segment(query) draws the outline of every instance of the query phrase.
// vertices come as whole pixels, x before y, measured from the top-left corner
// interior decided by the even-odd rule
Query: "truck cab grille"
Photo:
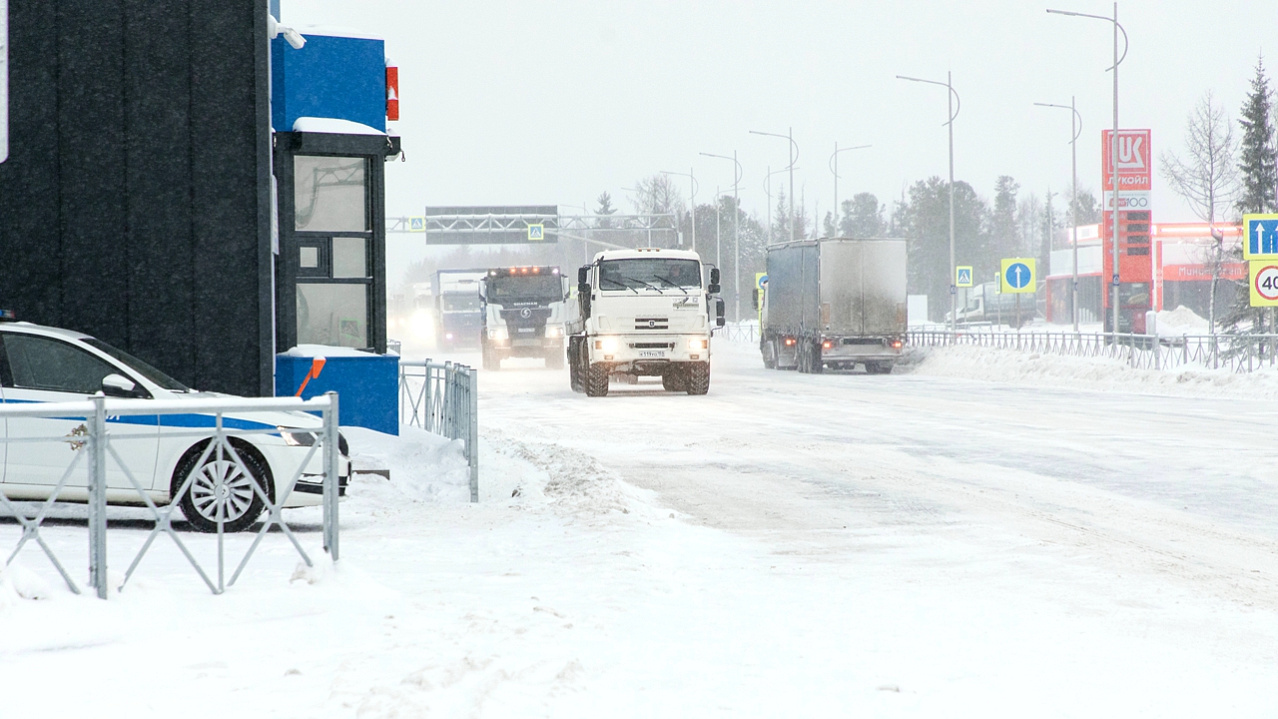
[[[669,319],[666,317],[635,317],[635,330],[669,330]]]

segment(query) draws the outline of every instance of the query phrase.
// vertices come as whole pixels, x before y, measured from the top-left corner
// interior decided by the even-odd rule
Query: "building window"
[[[313,232],[364,232],[369,230],[367,179],[367,158],[298,155],[294,157],[294,200],[295,230]]]
[[[368,266],[368,240],[363,237],[333,237],[332,243],[333,269],[332,278],[354,278],[363,279],[369,277]]]
[[[297,288],[297,343],[362,348],[370,347],[368,328],[368,284],[330,283],[298,283]]]

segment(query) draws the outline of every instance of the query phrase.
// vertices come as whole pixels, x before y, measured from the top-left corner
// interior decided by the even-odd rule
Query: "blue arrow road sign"
[[[1246,240],[1248,249],[1248,256],[1267,255],[1278,255],[1278,218],[1273,219],[1254,219],[1247,223],[1244,229],[1247,234]]]
[[[1008,285],[1015,289],[1021,289],[1026,287],[1032,278],[1032,273],[1027,265],[1020,262],[1010,264],[1007,268],[1006,279]]]

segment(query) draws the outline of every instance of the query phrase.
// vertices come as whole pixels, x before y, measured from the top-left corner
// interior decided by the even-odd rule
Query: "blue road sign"
[[[1015,289],[1022,289],[1026,287],[1033,277],[1033,273],[1026,264],[1019,262],[1015,262],[1008,266],[1006,274],[1006,281],[1008,285]]]
[[[968,287],[972,286],[972,269],[969,267],[959,267],[957,270],[957,285],[961,287]]]
[[[1278,258],[1278,215],[1245,215],[1243,224],[1245,257],[1249,259],[1262,259]]]
[[[757,282],[758,286],[761,290],[767,284],[768,280],[768,274],[762,274],[757,276]]]

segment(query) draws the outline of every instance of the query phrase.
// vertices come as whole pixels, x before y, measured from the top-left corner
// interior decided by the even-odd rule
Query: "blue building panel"
[[[276,131],[291,131],[296,120],[301,117],[335,118],[359,123],[384,132],[386,128],[386,78],[384,41],[379,39],[304,34],[307,42],[299,51],[288,45],[282,36],[271,40],[272,106],[272,124]]]
[[[398,435],[399,357],[394,355],[341,356],[327,357],[317,377],[308,379],[313,367],[313,358],[278,354],[276,358],[276,392],[278,396],[295,396],[299,388],[303,388],[300,396],[305,399],[322,395],[329,391],[337,391],[339,398],[339,423],[343,426],[358,426],[393,435]]]

